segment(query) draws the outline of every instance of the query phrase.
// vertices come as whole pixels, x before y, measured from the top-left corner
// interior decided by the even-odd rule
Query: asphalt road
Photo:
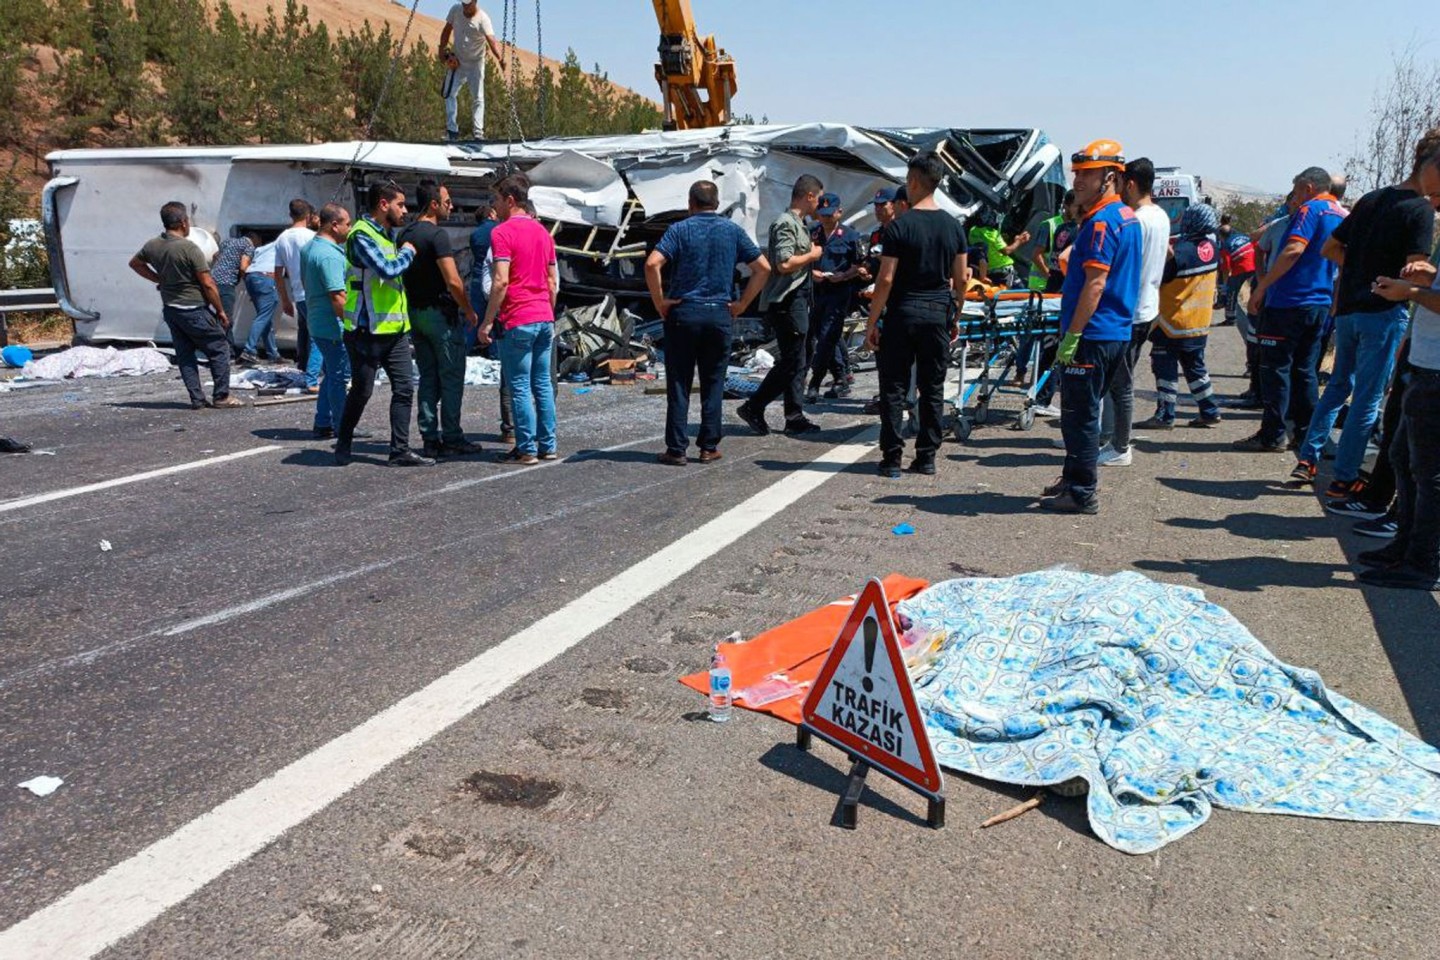
[[[1349,559],[1369,546],[1283,480],[1288,458],[1229,452],[1256,415],[1235,410],[1221,428],[1142,437],[1134,466],[1106,470],[1098,518],[1037,514],[1033,497],[1060,469],[1049,423],[1022,434],[993,424],[945,451],[938,478],[877,479],[859,400],[822,407],[824,433],[798,440],[733,431],[718,465],[657,466],[664,401],[630,388],[561,389],[562,462],[520,472],[478,458],[410,472],[382,468],[383,445],[343,470],[309,434],[310,405],[190,412],[177,379],[150,378],[19,391],[0,397],[0,430],[55,453],[0,460],[0,930],[20,922],[117,866],[123,881],[141,851],[177,834],[148,865],[191,894],[100,954],[107,958],[514,957],[1151,956],[1431,956],[1440,831],[1225,813],[1155,856],[1126,857],[1089,834],[1081,801],[1053,799],[1022,819],[981,833],[977,825],[1030,792],[951,775],[947,828],[925,829],[922,802],[877,777],[853,834],[830,825],[845,764],[833,749],[797,754],[787,725],[742,711],[726,726],[698,720],[704,701],[676,683],[733,630],[749,636],[893,571],[926,578],[1012,574],[1062,564],[1102,573],[1132,567],[1164,581],[1203,587],[1284,660],[1318,669],[1332,686],[1432,741],[1440,740],[1440,610],[1433,596],[1360,589]],[[339,743],[358,744],[407,697],[468,666],[485,702],[416,745],[373,738],[399,758],[368,776],[339,764],[308,781],[283,772]],[[198,865],[218,855],[185,838],[234,839],[205,814],[278,774],[274,814],[334,796],[208,882]],[[255,454],[9,510],[6,501],[273,446]],[[1238,336],[1220,329],[1211,353],[1221,393],[1241,390]],[[469,390],[466,424],[482,440],[493,430],[494,389]],[[798,482],[814,487],[756,525],[751,504],[773,503]],[[65,778],[56,794],[39,799],[13,785],[43,773]],[[74,925],[74,942],[47,943],[45,956],[83,955],[89,924]],[[599,615],[589,591],[610,582],[617,616]],[[388,393],[380,388],[365,424],[379,434]],[[699,559],[676,576],[670,558],[688,550]]]

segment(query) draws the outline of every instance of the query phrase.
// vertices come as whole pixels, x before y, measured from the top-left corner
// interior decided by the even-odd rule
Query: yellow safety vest
[[[401,277],[386,278],[365,266],[354,247],[358,235],[363,234],[372,238],[384,255],[393,257],[396,252],[395,244],[367,217],[361,217],[352,228],[346,246],[348,264],[343,325],[346,331],[355,330],[361,303],[364,307],[370,332],[377,335],[397,334],[409,332],[408,301]]]

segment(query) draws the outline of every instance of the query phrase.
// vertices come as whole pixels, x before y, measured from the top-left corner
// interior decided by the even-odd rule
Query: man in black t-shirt
[[[962,222],[938,208],[933,195],[947,171],[937,155],[927,152],[912,158],[908,167],[906,193],[910,210],[887,225],[882,236],[883,252],[870,310],[866,346],[877,351],[881,394],[881,477],[898,478],[904,446],[901,432],[906,393],[914,365],[919,396],[919,428],[911,470],[928,476],[935,473],[935,457],[942,441],[943,395],[951,335],[965,283],[967,242]],[[884,313],[884,333],[879,322]]]
[[[424,443],[423,455],[432,458],[473,454],[482,451],[482,445],[467,440],[460,425],[467,347],[461,318],[468,328],[476,328],[478,321],[456,267],[451,238],[438,224],[442,217],[448,218],[453,207],[447,188],[431,179],[420,180],[416,190],[418,219],[403,229],[398,241],[411,243],[416,250],[411,268],[402,275],[409,305],[416,364],[419,371],[417,423]]]
[[[1335,307],[1335,354],[1332,375],[1312,416],[1307,433],[1299,447],[1292,479],[1305,483],[1312,482],[1341,407],[1349,398],[1350,408],[1337,449],[1333,478],[1324,496],[1334,503],[1362,493],[1361,466],[1409,319],[1408,305],[1379,298],[1371,289],[1376,277],[1397,277],[1409,262],[1428,260],[1432,242],[1434,209],[1418,184],[1419,169],[1440,144],[1440,137],[1425,137],[1420,143],[1412,176],[1403,183],[1373,191],[1362,197],[1325,243],[1321,254],[1340,265]]]

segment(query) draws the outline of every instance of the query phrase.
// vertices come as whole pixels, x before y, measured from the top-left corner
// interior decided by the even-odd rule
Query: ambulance
[[[1171,236],[1178,235],[1181,216],[1189,206],[1201,202],[1203,195],[1203,185],[1200,177],[1182,172],[1180,167],[1157,167],[1153,195],[1155,203],[1165,210],[1171,221]]]

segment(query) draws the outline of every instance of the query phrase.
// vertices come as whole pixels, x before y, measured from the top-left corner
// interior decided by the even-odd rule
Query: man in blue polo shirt
[[[663,320],[667,387],[666,448],[657,458],[661,464],[684,467],[689,440],[687,430],[691,385],[698,368],[702,397],[701,426],[697,437],[701,463],[711,463],[722,458],[718,448],[722,433],[724,383],[731,343],[731,323],[759,294],[770,274],[770,265],[752,238],[736,223],[718,215],[719,195],[717,184],[705,179],[692,184],[689,193],[689,217],[669,228],[645,261],[646,282],[654,305]],[[735,269],[744,263],[751,274],[742,295],[735,297]],[[672,265],[668,297],[664,291],[663,270],[667,263]]]
[[[1296,438],[1304,440],[1318,399],[1317,365],[1325,326],[1331,307],[1338,266],[1323,256],[1321,250],[1346,213],[1330,191],[1331,175],[1321,167],[1310,167],[1294,178],[1294,199],[1299,205],[1286,230],[1284,246],[1271,262],[1263,278],[1254,286],[1247,313],[1260,316],[1255,326],[1258,340],[1263,417],[1258,433],[1234,443],[1236,449],[1249,452],[1284,452],[1287,448],[1285,418],[1294,421]]]
[[[350,365],[343,339],[342,321],[345,305],[347,262],[343,245],[348,237],[352,218],[346,208],[329,202],[319,212],[319,232],[300,249],[300,278],[308,305],[307,322],[310,340],[322,358],[320,387],[314,419],[314,433],[317,439],[333,438],[345,405]]]
[[[1098,512],[1097,487],[1101,402],[1118,377],[1128,376],[1127,354],[1141,283],[1142,236],[1139,220],[1118,194],[1125,165],[1122,146],[1115,141],[1097,140],[1072,156],[1073,193],[1084,218],[1073,244],[1062,292],[1061,329],[1063,333],[1056,360],[1062,371],[1062,433],[1067,451],[1062,476],[1044,492],[1041,508],[1064,513],[1094,514]]]

